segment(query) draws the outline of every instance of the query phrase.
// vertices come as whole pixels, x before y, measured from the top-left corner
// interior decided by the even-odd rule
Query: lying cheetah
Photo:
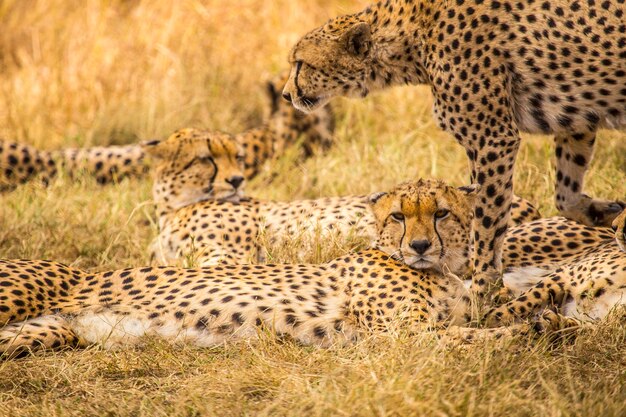
[[[466,150],[470,163],[472,182],[482,186],[474,217],[474,291],[483,295],[498,286],[502,275],[502,248],[512,199],[513,169],[520,141],[519,131],[555,134],[557,163],[556,204],[563,215],[589,225],[609,225],[626,204],[593,199],[582,193],[584,174],[590,162],[597,129],[602,128],[621,128],[626,126],[626,7],[624,1],[564,0],[549,1],[463,0],[388,0],[379,2],[358,13],[335,18],[307,34],[293,47],[289,59],[293,69],[284,90],[284,97],[302,111],[310,111],[338,96],[365,97],[371,91],[406,84],[428,84],[435,98],[434,113],[440,126],[451,133]]]
[[[287,202],[264,201],[251,198],[242,198],[243,177],[234,164],[238,151],[235,146],[222,146],[223,135],[191,130],[177,132],[164,142],[149,142],[143,149],[154,159],[155,171],[153,194],[159,219],[160,233],[151,246],[152,255],[158,264],[172,265],[191,256],[198,264],[206,266],[221,263],[256,263],[265,259],[265,249],[259,245],[259,236],[264,235],[277,244],[293,242],[295,236],[307,243],[317,233],[348,237],[361,237],[370,243],[375,237],[374,219],[366,196],[335,197]],[[517,224],[539,218],[539,213],[528,201],[515,197],[512,221]],[[220,154],[212,159],[211,164],[201,164],[202,159],[211,158],[211,153],[217,145],[219,152],[231,152],[230,157]],[[200,180],[190,180],[190,176],[199,176]],[[202,172],[202,167],[207,167],[207,171]]]
[[[47,185],[57,174],[60,168],[71,176],[81,173],[95,177],[98,183],[105,184],[120,180],[127,177],[139,177],[149,170],[150,163],[145,157],[142,146],[135,145],[81,148],[69,148],[52,151],[41,151],[31,146],[7,141],[0,141],[0,192],[10,190],[37,177]],[[295,109],[283,100],[278,92],[288,77],[288,73],[268,81],[266,88],[269,101],[268,116],[261,127],[251,129],[235,136],[245,152],[245,175],[249,180],[260,172],[265,162],[284,153],[286,149],[299,143],[298,140],[302,138],[303,157],[307,158],[318,152],[328,149],[332,144],[332,136],[334,128],[334,116],[331,106],[326,106],[311,114],[305,114]]]
[[[610,239],[606,239],[596,228],[586,233],[576,233],[568,244],[572,247],[582,244],[580,252],[572,254],[566,263],[560,263],[557,269],[550,263],[519,262],[516,267],[531,267],[518,269],[505,277],[505,281],[513,279],[534,283],[529,289],[504,305],[491,309],[485,316],[486,325],[499,326],[530,317],[547,308],[554,310],[561,310],[562,314],[555,312],[544,316],[552,328],[579,327],[583,322],[594,321],[605,317],[617,305],[626,305],[626,262],[622,252],[626,252],[626,209],[613,222],[616,244]]]
[[[146,173],[149,169],[144,160],[144,154],[139,147],[134,145],[82,148],[69,148],[53,151],[41,151],[31,146],[14,142],[0,140],[0,192],[12,190],[18,185],[25,183],[35,178],[40,179],[43,184],[48,184],[57,174],[61,168],[71,176],[83,174],[95,177],[98,183],[105,184],[128,177],[137,177]]]
[[[326,346],[336,343],[349,343],[365,332],[383,331],[400,321],[416,332],[428,326],[441,327],[465,324],[471,320],[470,298],[463,282],[453,275],[414,269],[378,250],[374,249],[342,257],[322,265],[229,265],[190,269],[164,267],[127,269],[93,274],[50,261],[0,261],[0,321],[6,325],[0,329],[0,352],[11,355],[38,349],[98,343],[111,347],[137,343],[142,335],[154,335],[173,341],[187,342],[202,346],[213,345],[230,339],[255,337],[261,327],[279,335],[290,335],[302,343]],[[429,182],[423,200],[431,217],[445,228],[440,241],[449,253],[463,253],[467,244],[456,237],[468,228],[476,188],[452,188],[440,182]],[[415,184],[404,184],[384,195],[372,198],[378,233],[386,237],[397,233],[397,219],[400,213],[407,222],[414,221],[423,214],[411,191],[416,189]],[[466,329],[454,333],[465,339],[529,332],[532,326],[523,324],[507,329],[486,330]],[[430,213],[432,206],[448,208],[445,220],[437,211]]]
[[[302,160],[329,149],[333,143],[333,135],[335,122],[334,113],[330,105],[324,106],[309,114],[304,113],[296,109],[283,100],[280,92],[288,77],[289,73],[285,72],[267,82],[267,90],[270,106],[270,114],[265,123],[260,127],[251,129],[235,137],[243,145],[245,156],[244,165],[246,178],[251,179],[259,174],[265,162],[283,154],[285,150],[297,144],[301,138]]]
[[[569,326],[577,326],[584,322],[592,322],[602,319],[618,306],[624,306],[626,302],[626,258],[623,251],[612,240],[583,252],[556,268],[537,274],[538,270],[533,267],[530,271],[520,270],[514,274],[530,283],[534,280],[536,284],[512,300],[489,311],[484,318],[488,326],[499,326],[532,317],[548,308],[556,312],[550,317],[555,323],[564,322]]]

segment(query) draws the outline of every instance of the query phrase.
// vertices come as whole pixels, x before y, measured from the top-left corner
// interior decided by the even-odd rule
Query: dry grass
[[[419,415],[622,416],[626,414],[626,329],[618,320],[586,332],[576,341],[555,346],[518,340],[507,346],[484,345],[461,349],[439,346],[430,334],[415,338],[400,334],[376,337],[350,348],[319,350],[262,336],[259,341],[201,350],[148,341],[145,347],[115,352],[98,351],[49,353],[22,360],[0,363],[0,415]],[[284,68],[288,49],[303,31],[338,13],[359,10],[364,1],[244,0],[223,1],[7,0],[0,2],[0,135],[46,148],[74,145],[121,143],[166,135],[178,127],[193,126],[238,131],[259,121],[263,112],[260,79]],[[431,98],[426,88],[403,88],[358,101],[339,101],[338,144],[328,155],[294,168],[292,155],[276,165],[277,179],[260,178],[247,187],[252,196],[283,199],[370,192],[416,176],[435,176],[461,185],[467,177],[464,151],[434,125],[430,114]],[[156,231],[148,181],[129,181],[102,189],[89,179],[75,184],[61,178],[46,190],[32,185],[0,198],[0,257],[50,258],[95,271],[147,263],[146,246]],[[537,202],[545,214],[554,214],[553,196],[552,142],[545,137],[525,137],[516,175],[516,192]],[[626,196],[626,134],[602,131],[587,188],[592,194],[613,198]],[[352,246],[354,242],[316,242],[310,260],[328,259]],[[272,252],[275,260],[292,261],[298,252],[286,247]]]

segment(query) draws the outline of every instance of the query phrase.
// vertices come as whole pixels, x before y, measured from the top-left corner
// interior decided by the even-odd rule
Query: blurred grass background
[[[269,338],[211,349],[178,348],[150,340],[145,347],[117,352],[89,351],[41,355],[21,361],[0,363],[0,415],[352,415],[465,415],[623,416],[626,412],[626,330],[619,320],[584,333],[576,342],[556,347],[543,343],[534,346],[521,339],[508,346],[485,345],[460,349],[438,346],[431,334],[420,338],[397,335],[378,336],[350,348],[323,351]],[[206,1],[70,0],[1,0],[0,15],[0,137],[46,148],[133,143],[142,139],[163,138],[176,129],[189,126],[237,132],[261,122],[264,112],[263,80],[286,68],[288,50],[302,34],[335,15],[361,10],[368,2],[341,0],[210,0]],[[427,87],[407,87],[374,94],[364,101],[335,100],[337,115],[336,145],[327,155],[296,165],[297,152],[290,153],[271,168],[277,177],[262,176],[247,185],[248,194],[262,198],[287,199],[373,192],[418,176],[443,178],[459,186],[468,179],[464,152],[431,118],[431,97]],[[128,181],[101,188],[89,177],[76,182],[60,176],[48,189],[32,184],[0,197],[0,258],[49,258],[94,271],[147,264],[147,245],[156,233],[149,179]],[[553,144],[551,138],[525,135],[517,166],[515,192],[534,201],[545,215],[556,214],[553,202]],[[587,190],[591,195],[623,199],[626,195],[626,133],[607,131],[600,134],[595,158],[587,177]],[[320,241],[308,260],[327,260],[349,249],[353,244]],[[294,261],[296,250],[275,248],[273,260]]]

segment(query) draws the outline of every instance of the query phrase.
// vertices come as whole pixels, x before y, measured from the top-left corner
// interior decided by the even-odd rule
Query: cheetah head
[[[388,193],[378,193],[370,196],[371,207],[376,219],[379,238],[374,246],[415,269],[430,269],[462,275],[467,272],[469,265],[472,212],[475,198],[479,187],[475,185],[457,188],[450,186],[439,180],[426,180],[401,184]]]
[[[176,209],[201,201],[212,199],[238,201],[242,195],[245,180],[243,174],[243,155],[239,144],[228,134],[191,129],[183,129],[174,133],[165,141],[151,141],[142,143],[143,150],[154,159],[154,177],[153,196],[157,204],[164,204],[168,207]]]
[[[283,91],[283,97],[301,111],[309,112],[324,105],[334,96],[365,97],[369,92],[368,85],[371,81],[372,67],[375,61],[369,23],[359,21],[358,15],[335,18],[321,27],[310,32],[298,41],[290,53],[291,72]]]
[[[626,251],[626,209],[613,221],[612,227],[616,234],[616,239],[619,246],[623,251]]]

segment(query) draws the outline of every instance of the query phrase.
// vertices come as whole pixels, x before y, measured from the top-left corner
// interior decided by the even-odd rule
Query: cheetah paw
[[[570,208],[564,209],[560,212],[563,216],[589,226],[610,226],[613,221],[626,207],[626,202],[620,201],[614,201],[594,199],[584,194],[578,204]]]

